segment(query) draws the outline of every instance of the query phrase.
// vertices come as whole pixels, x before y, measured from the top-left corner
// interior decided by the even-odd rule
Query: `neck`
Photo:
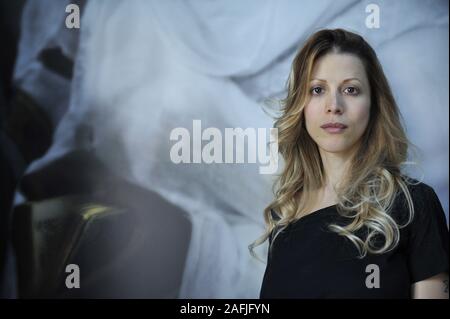
[[[349,153],[346,154],[342,153],[332,153],[321,150],[319,151],[321,156],[326,178],[324,189],[326,191],[331,191],[338,187],[341,181],[343,181],[346,173],[351,163],[351,154]]]

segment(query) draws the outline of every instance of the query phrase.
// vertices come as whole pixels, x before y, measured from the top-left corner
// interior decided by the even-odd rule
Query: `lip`
[[[346,125],[338,122],[332,123],[331,122],[323,125],[320,127],[322,128],[329,133],[334,134],[343,132],[347,127]]]

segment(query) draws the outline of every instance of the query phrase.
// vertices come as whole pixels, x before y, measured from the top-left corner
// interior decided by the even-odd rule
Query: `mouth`
[[[341,133],[347,128],[341,127],[327,127],[323,128],[325,131],[331,134],[336,134]]]
[[[325,130],[327,132],[331,134],[335,134],[342,133],[347,127],[347,126],[341,123],[328,123],[321,126],[321,128]]]

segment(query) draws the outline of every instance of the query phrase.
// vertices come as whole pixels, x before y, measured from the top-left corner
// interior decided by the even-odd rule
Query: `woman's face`
[[[356,55],[336,53],[329,53],[318,59],[315,63],[309,88],[309,95],[310,99],[304,110],[307,131],[318,146],[321,152],[339,153],[343,155],[350,155],[357,145],[368,124],[370,111],[370,85],[362,62]],[[328,123],[335,124],[335,127],[326,127]]]

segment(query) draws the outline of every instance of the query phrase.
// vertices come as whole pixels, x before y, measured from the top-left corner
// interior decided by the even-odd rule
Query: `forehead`
[[[362,81],[366,80],[366,72],[363,63],[360,58],[355,55],[351,54],[341,53],[328,53],[315,61],[313,68],[312,75],[312,79],[323,79],[328,81],[339,80],[350,78],[357,78]]]

